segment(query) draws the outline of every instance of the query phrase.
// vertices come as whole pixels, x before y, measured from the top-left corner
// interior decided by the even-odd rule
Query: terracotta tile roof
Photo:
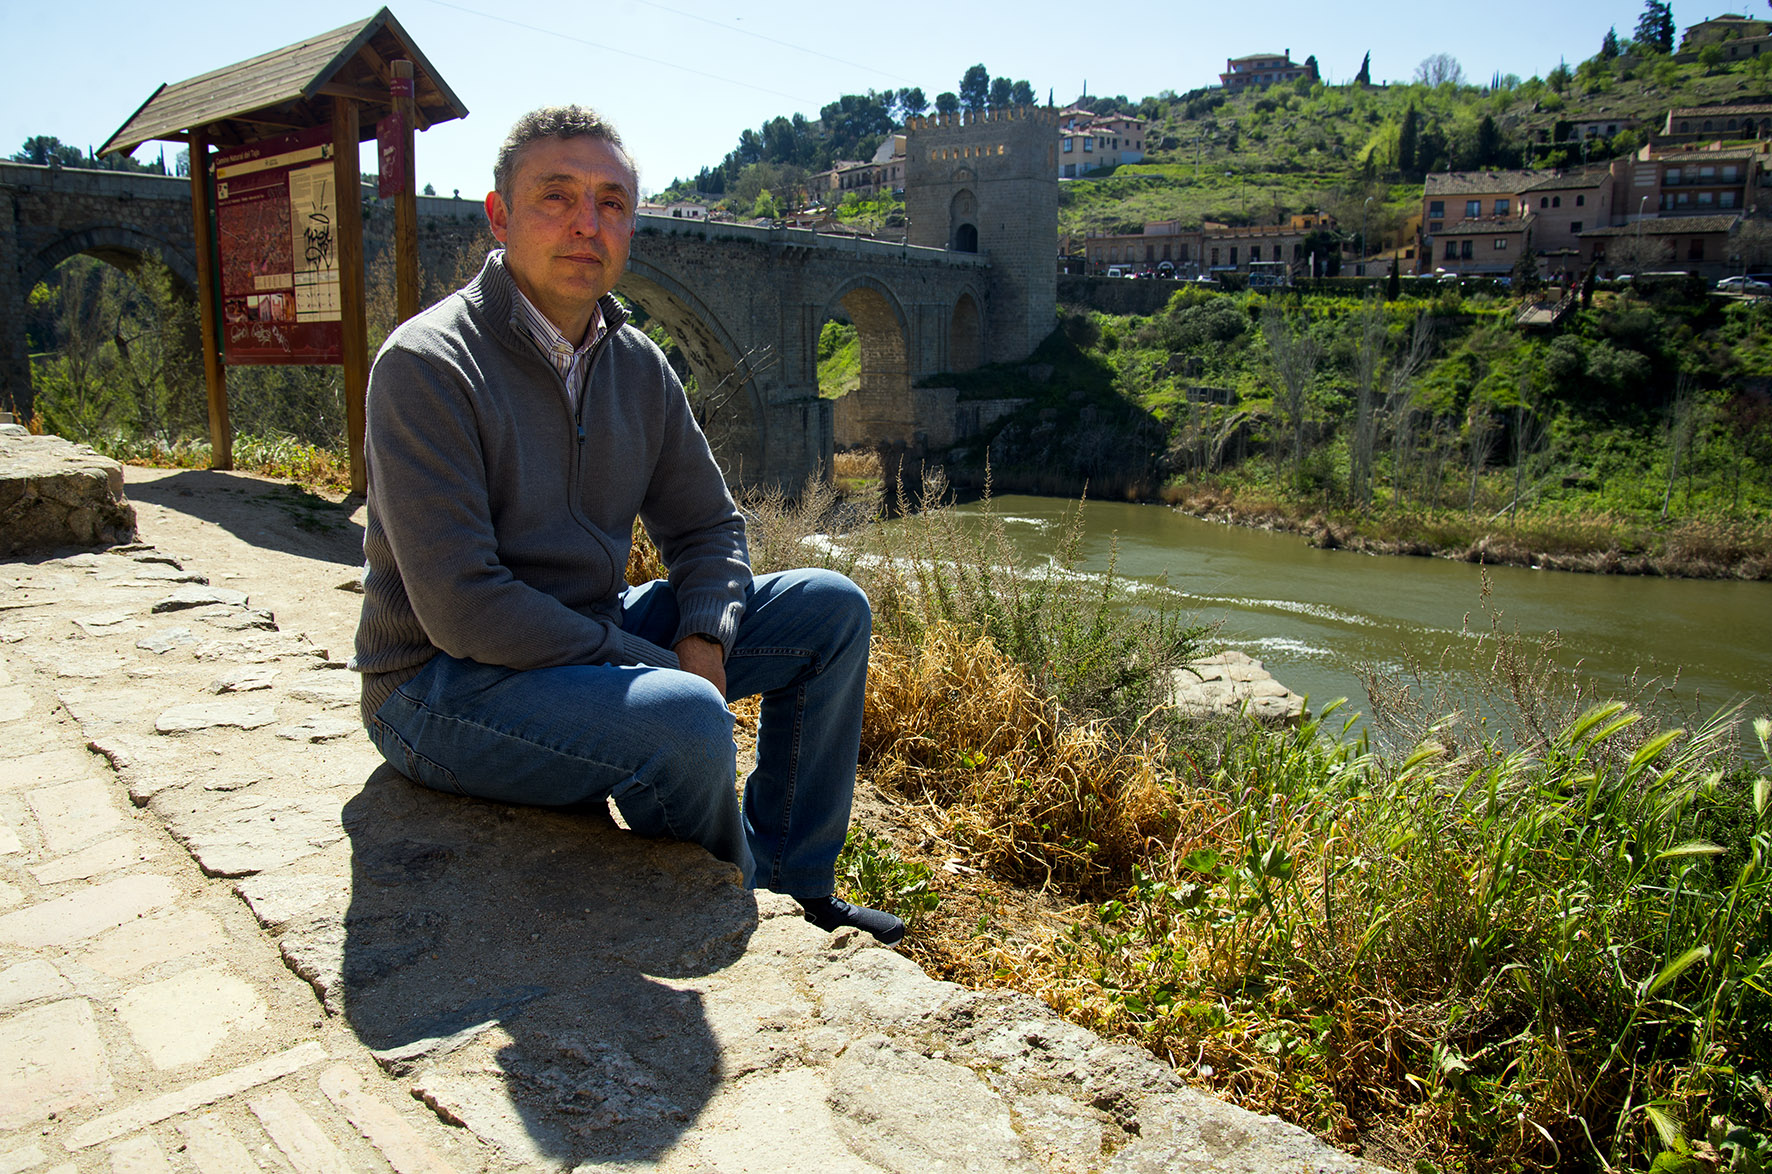
[[[1669,216],[1621,225],[1595,228],[1582,233],[1581,237],[1615,237],[1636,235],[1640,231],[1643,236],[1663,236],[1702,233],[1729,232],[1740,218],[1737,213],[1683,216]]]
[[[1515,194],[1529,184],[1553,173],[1535,170],[1506,170],[1498,171],[1430,173],[1426,176],[1424,194],[1429,197],[1438,196],[1446,197],[1467,194],[1475,195],[1492,194]]]

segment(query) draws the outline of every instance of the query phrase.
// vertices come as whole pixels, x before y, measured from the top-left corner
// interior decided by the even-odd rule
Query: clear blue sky
[[[752,6],[696,0],[625,0],[620,4],[522,5],[505,0],[393,0],[392,12],[472,113],[418,136],[418,179],[444,194],[483,197],[497,144],[516,117],[539,104],[574,101],[595,106],[619,126],[641,167],[643,188],[653,190],[721,159],[745,128],[800,111],[810,118],[841,93],[919,85],[931,99],[977,62],[1063,104],[1083,92],[1137,98],[1214,83],[1227,57],[1290,50],[1296,60],[1315,54],[1327,81],[1347,82],[1370,50],[1374,81],[1408,80],[1425,56],[1445,52],[1459,59],[1468,80],[1484,84],[1497,72],[1527,77],[1592,56],[1609,26],[1628,37],[1642,10],[1641,0],[1568,0],[1460,12],[1397,0],[1375,0],[1355,6],[1284,0],[1248,5],[1169,0],[1104,8],[1033,0],[956,4],[833,4]],[[31,134],[50,134],[82,147],[101,145],[154,89],[374,15],[373,0],[250,5],[167,0],[158,3],[3,0],[4,60],[0,75],[0,156],[11,154]],[[1678,27],[1729,10],[1766,16],[1759,3],[1703,11],[1674,2]]]

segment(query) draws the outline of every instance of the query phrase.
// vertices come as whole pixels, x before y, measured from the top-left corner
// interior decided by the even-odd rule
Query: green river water
[[[1117,544],[1116,575],[1142,585],[1135,598],[1166,590],[1174,608],[1217,626],[1216,642],[1257,657],[1280,682],[1309,698],[1313,712],[1340,696],[1362,714],[1370,707],[1355,666],[1370,663],[1394,679],[1410,664],[1429,665],[1431,682],[1468,679],[1435,666],[1471,663],[1477,636],[1491,631],[1494,612],[1502,628],[1533,638],[1557,632],[1556,661],[1591,678],[1608,695],[1627,700],[1632,681],[1654,676],[1674,687],[1669,699],[1685,714],[1745,702],[1744,717],[1772,716],[1772,584],[1577,574],[1315,549],[1297,535],[1207,523],[1156,505],[1091,502],[1083,504],[1083,571],[1104,572]],[[1010,540],[1030,560],[1051,556],[1077,503],[1053,497],[1003,496],[958,507],[969,518],[988,508],[1004,520]]]

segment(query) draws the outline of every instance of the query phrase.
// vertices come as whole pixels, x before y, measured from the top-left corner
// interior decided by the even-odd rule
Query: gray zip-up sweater
[[[352,667],[363,673],[362,713],[366,723],[383,701],[441,650],[459,658],[520,669],[599,663],[677,667],[675,653],[620,630],[619,605],[634,518],[639,515],[669,567],[682,618],[675,641],[696,632],[717,637],[730,652],[750,578],[743,523],[681,388],[659,349],[633,326],[613,296],[599,303],[609,332],[596,344],[576,420],[558,372],[515,323],[515,285],[496,250],[473,283],[395,329],[375,360],[368,387],[366,453],[368,479],[364,599]]]

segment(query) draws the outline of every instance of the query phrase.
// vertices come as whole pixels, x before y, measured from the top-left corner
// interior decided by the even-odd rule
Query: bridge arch
[[[136,269],[147,256],[157,259],[172,273],[183,297],[195,297],[196,275],[194,259],[177,245],[124,225],[92,225],[64,234],[39,249],[20,265],[21,287],[26,293],[48,277],[63,262],[76,255],[90,255],[127,272]]]
[[[911,383],[910,319],[899,296],[883,281],[866,273],[849,276],[833,290],[820,317],[820,325],[840,308],[856,328],[860,358],[859,384],[848,396],[852,402],[846,413],[858,430],[872,443],[913,443],[918,426]]]
[[[972,370],[983,364],[985,351],[983,314],[979,303],[970,290],[961,292],[954,304],[948,324],[948,366],[951,371],[959,372]]]
[[[674,276],[640,258],[632,257],[615,291],[628,297],[664,326],[685,358],[696,381],[695,414],[729,481],[742,480],[744,470],[765,467],[767,448],[762,380],[774,357],[745,351],[710,307]]]

